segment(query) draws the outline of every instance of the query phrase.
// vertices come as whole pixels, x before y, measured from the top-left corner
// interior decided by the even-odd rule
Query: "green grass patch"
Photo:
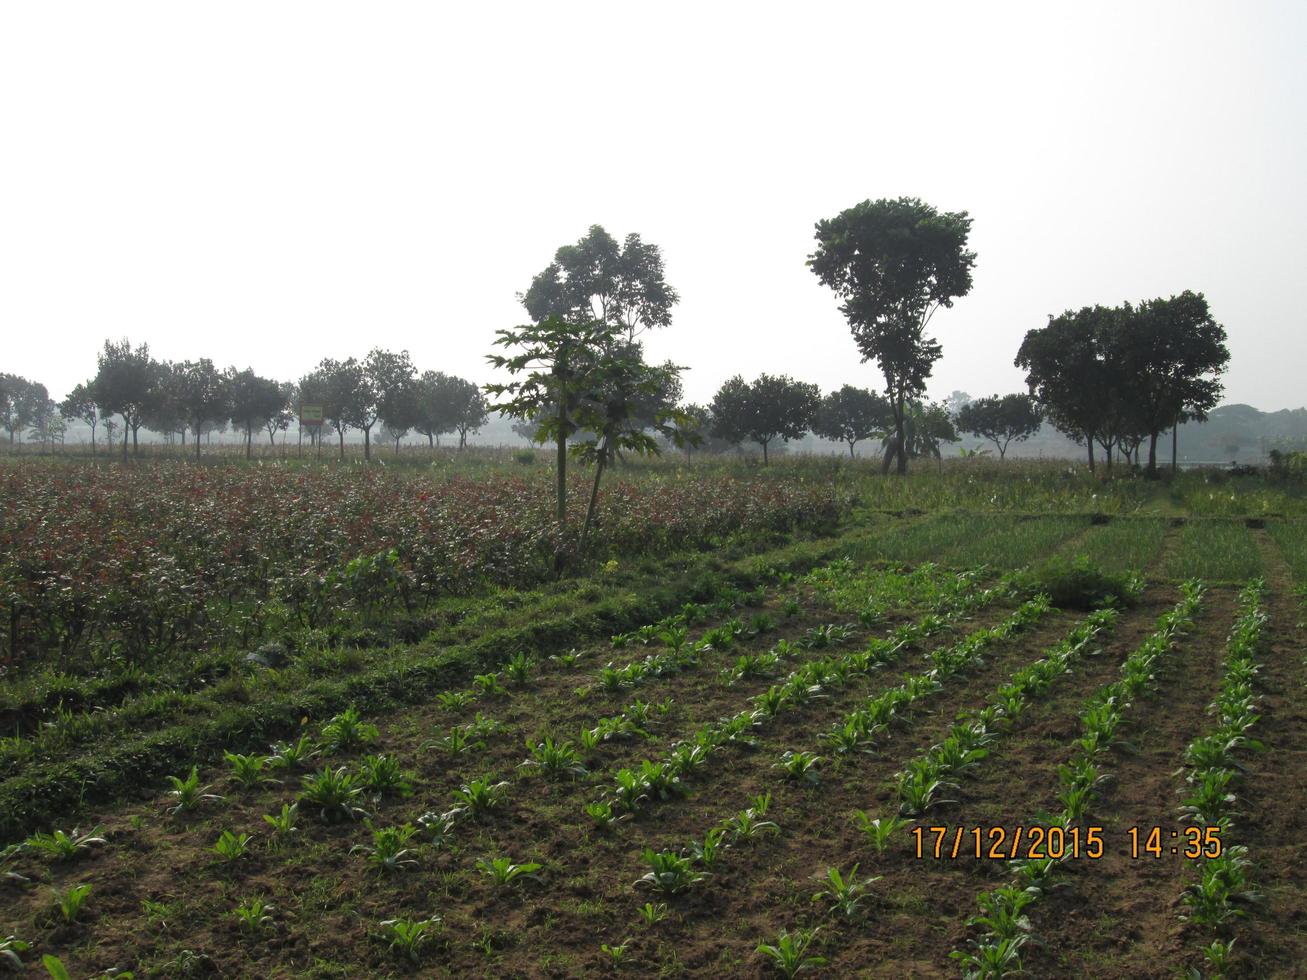
[[[1260,554],[1250,532],[1243,522],[1214,519],[1194,519],[1187,522],[1181,530],[1174,549],[1161,569],[1161,576],[1175,582],[1197,577],[1210,584],[1227,583],[1242,583],[1263,573]]]

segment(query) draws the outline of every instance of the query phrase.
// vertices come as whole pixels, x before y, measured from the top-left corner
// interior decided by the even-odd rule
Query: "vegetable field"
[[[1266,513],[1271,490],[1249,489],[1247,512],[1201,513],[1138,483],[1068,486],[1043,510],[1029,504],[1061,476],[971,490],[970,507],[942,505],[961,480],[955,473],[898,482],[777,468],[780,475],[636,473],[606,497],[600,556],[557,579],[547,561],[548,487],[524,481],[446,481],[371,472],[180,468],[115,475],[71,468],[6,471],[3,563],[11,632],[2,698],[0,962],[38,977],[56,957],[73,976],[460,976],[1293,977],[1307,960],[1307,883],[1301,875],[1307,721],[1303,530],[1293,507]],[[940,507],[883,506],[915,485]],[[1100,493],[1130,507],[1056,505]]]

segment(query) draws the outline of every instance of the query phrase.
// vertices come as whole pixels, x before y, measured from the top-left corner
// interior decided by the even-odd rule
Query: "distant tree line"
[[[296,383],[257,376],[251,369],[219,368],[208,358],[178,362],[155,360],[145,343],[135,347],[127,339],[106,342],[98,355],[96,376],[75,387],[60,404],[51,401],[44,386],[13,375],[0,375],[0,418],[12,441],[26,429],[49,443],[60,441],[67,421],[77,420],[89,426],[93,451],[102,428],[109,443],[121,432],[122,455],[139,452],[139,433],[142,428],[185,442],[190,435],[199,456],[202,436],[229,425],[242,434],[248,457],[257,434],[266,432],[271,442],[295,422],[303,405],[320,407],[325,424],[338,436],[343,457],[345,432],[362,431],[366,457],[371,455],[372,431],[379,426],[395,447],[411,430],[426,436],[431,444],[444,433],[458,433],[460,449],[486,421],[490,412],[483,392],[471,381],[433,371],[418,374],[407,353],[374,349],[362,361],[326,359]],[[315,440],[320,436],[315,427],[307,430]]]

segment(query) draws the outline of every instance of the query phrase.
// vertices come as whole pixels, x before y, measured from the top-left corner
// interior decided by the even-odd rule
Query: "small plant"
[[[476,863],[476,867],[490,878],[495,886],[500,887],[509,885],[519,880],[531,879],[538,880],[537,872],[543,867],[538,863],[528,863],[516,864],[506,857],[479,859]]]
[[[821,760],[821,756],[805,751],[790,751],[786,750],[775,765],[776,768],[781,768],[789,779],[815,785],[819,782],[820,778],[817,767]]]
[[[611,964],[615,969],[620,968],[624,961],[629,945],[629,940],[619,945],[612,945],[605,943],[600,946],[601,951],[609,956]]]
[[[72,886],[62,892],[58,890],[52,890],[56,907],[65,922],[72,923],[76,921],[87,898],[92,893],[92,885],[84,883]]]
[[[639,915],[641,920],[647,927],[651,927],[664,920],[668,913],[668,906],[664,903],[655,903],[646,902],[639,911]]]
[[[536,661],[524,653],[517,653],[504,665],[503,672],[510,682],[517,685],[525,684],[536,665]]]
[[[364,811],[355,804],[362,793],[362,787],[358,785],[354,775],[343,766],[334,770],[327,766],[318,772],[302,777],[302,788],[299,799],[318,808],[320,818],[327,823],[345,819],[356,819],[364,815]]]
[[[968,925],[982,927],[990,938],[1009,940],[1028,935],[1032,927],[1023,910],[1041,894],[1039,888],[1008,885],[997,888],[990,892],[981,893],[977,898],[982,913],[968,920]]]
[[[847,878],[843,876],[837,867],[828,867],[825,878],[828,888],[812,896],[814,901],[826,900],[829,904],[832,912],[838,912],[848,918],[852,918],[871,884],[879,880],[881,876],[869,877],[859,881],[856,877],[860,865],[855,863],[849,872]]]
[[[484,696],[495,695],[507,695],[509,691],[503,686],[499,673],[488,673],[474,676],[473,682],[479,694]]]
[[[452,811],[441,813],[430,811],[425,813],[418,818],[418,825],[428,836],[432,844],[437,847],[445,846],[452,841],[454,830],[457,824],[457,818],[460,811]]]
[[[958,961],[962,968],[965,980],[987,980],[1012,976],[1023,972],[1019,953],[1027,940],[1025,934],[1011,938],[979,942],[972,953],[956,950],[950,953],[950,957]]]
[[[623,814],[616,811],[610,802],[606,801],[591,802],[585,806],[585,811],[598,830],[607,830],[617,823],[630,818],[630,813]]]
[[[680,893],[701,882],[709,876],[705,873],[695,871],[691,861],[670,851],[656,852],[646,847],[641,856],[650,867],[650,871],[637,880],[636,885],[646,885],[658,891],[668,895]]]
[[[236,835],[230,830],[224,830],[213,846],[211,850],[226,861],[233,861],[245,855],[249,844],[252,839],[252,835],[242,832]]]
[[[362,758],[360,780],[363,787],[377,796],[394,795],[404,797],[412,795],[413,787],[408,775],[404,772],[398,759],[383,754],[381,755],[366,755]]]
[[[0,939],[0,963],[6,964],[16,972],[22,971],[23,965],[20,954],[30,949],[31,943],[12,935]]]
[[[208,801],[222,801],[222,797],[208,792],[209,786],[200,786],[197,766],[193,766],[188,776],[184,778],[173,776],[167,777],[174,788],[167,794],[176,800],[176,804],[167,811],[174,815],[196,808],[199,804]]]
[[[263,785],[275,784],[279,782],[267,773],[273,757],[254,754],[246,755],[225,751],[224,758],[232,768],[233,777],[240,786],[247,789],[253,789]]]
[[[358,844],[350,848],[350,853],[363,853],[367,859],[378,871],[391,872],[408,867],[416,867],[418,863],[411,855],[411,849],[406,846],[419,829],[408,823],[398,827],[376,828],[368,821],[367,826],[372,835],[372,845]]]
[[[297,822],[298,814],[298,802],[290,804],[283,804],[279,814],[263,814],[263,820],[270,825],[273,838],[283,842],[289,840],[298,830]]]
[[[460,755],[475,748],[484,748],[484,743],[471,737],[465,728],[458,726],[452,727],[447,735],[434,741],[429,747],[433,746],[451,755]]]
[[[893,836],[911,822],[898,816],[869,818],[865,811],[859,810],[855,814],[855,822],[860,830],[866,835],[869,841],[876,849],[878,854],[883,854]]]
[[[441,922],[439,917],[433,915],[430,919],[416,920],[398,918],[381,921],[381,938],[386,941],[390,950],[403,956],[413,962],[419,962],[422,952]]]
[[[69,833],[57,829],[50,833],[36,833],[26,839],[24,846],[29,849],[41,851],[56,860],[67,861],[95,846],[101,846],[107,843],[106,839],[100,835],[103,828],[98,826],[84,835],[76,827]]]
[[[52,954],[46,954],[42,955],[42,965],[53,980],[72,980],[71,975],[65,965],[60,958]]]
[[[474,697],[470,692],[454,691],[443,691],[436,696],[438,702],[445,708],[452,711],[459,710],[474,702]]]
[[[354,750],[375,739],[379,733],[376,726],[363,721],[355,708],[351,706],[344,711],[333,716],[324,727],[322,733],[324,743],[329,750],[335,752]]]
[[[483,777],[463,784],[454,794],[455,799],[461,808],[475,818],[483,816],[500,807],[504,799],[505,791],[509,784],[507,781],[491,782],[489,777]]]
[[[734,841],[749,841],[759,838],[765,833],[779,833],[779,826],[773,821],[761,820],[757,811],[753,808],[746,808],[725,822],[724,827],[732,834]]]
[[[308,735],[302,735],[296,743],[282,742],[274,743],[271,747],[271,754],[269,758],[269,765],[274,768],[293,768],[306,762],[317,754],[316,749]]]
[[[574,777],[585,775],[588,771],[582,762],[578,753],[569,740],[555,743],[552,737],[546,736],[542,742],[534,745],[527,741],[531,757],[523,762],[521,766],[538,768],[540,772],[548,778],[557,779],[569,776]]]
[[[782,930],[775,944],[759,943],[755,951],[764,954],[784,977],[791,978],[804,971],[825,965],[825,958],[807,953],[817,930],[799,930],[791,931]]]
[[[233,912],[239,927],[245,934],[252,935],[261,933],[272,928],[275,923],[272,914],[276,908],[257,897],[248,899],[237,906]]]
[[[709,830],[702,841],[691,840],[687,848],[688,855],[698,864],[706,868],[712,867],[721,851],[725,846],[726,830],[720,826]]]

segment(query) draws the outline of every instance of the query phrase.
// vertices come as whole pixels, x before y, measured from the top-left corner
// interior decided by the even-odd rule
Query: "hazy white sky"
[[[651,355],[688,365],[687,395],[704,401],[730,373],[786,372],[818,384],[880,386],[879,373],[860,363],[834,298],[804,266],[816,221],[866,198],[909,195],[974,216],[975,290],[931,324],[945,348],[930,389],[937,398],[958,387],[978,395],[1022,386],[1012,360],[1023,333],[1065,308],[1202,290],[1231,336],[1226,398],[1272,409],[1303,405],[1307,341],[1300,301],[1307,218],[1307,5],[1299,3],[598,3],[59,3],[0,4],[0,368],[44,381],[56,398],[91,373],[102,340],[126,335],[171,360],[202,356],[292,379],[326,356],[363,355],[371,345],[410,349],[417,364],[485,381],[493,330],[525,319],[515,297],[560,246],[599,222],[618,238],[633,230],[663,247],[669,280],[682,294],[673,325],[649,341]]]

